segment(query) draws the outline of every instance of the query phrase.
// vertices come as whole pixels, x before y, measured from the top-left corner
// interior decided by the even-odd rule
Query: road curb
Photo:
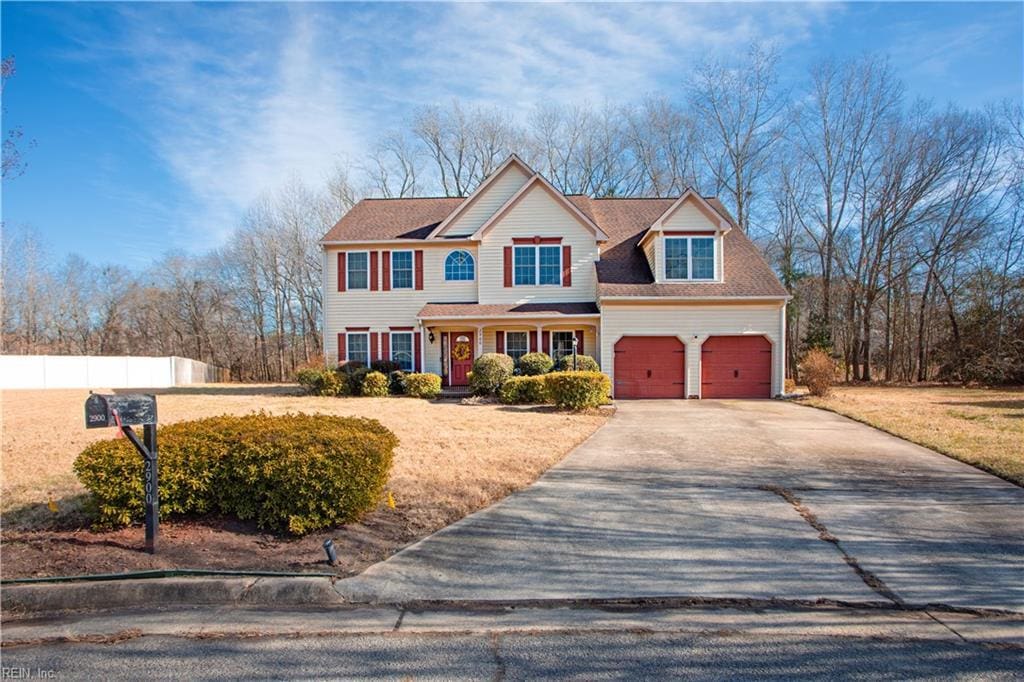
[[[58,612],[100,610],[149,606],[266,604],[281,605],[337,605],[345,602],[334,589],[332,579],[323,577],[190,577],[114,580],[99,582],[77,582],[9,585],[3,588],[2,607],[5,617]]]

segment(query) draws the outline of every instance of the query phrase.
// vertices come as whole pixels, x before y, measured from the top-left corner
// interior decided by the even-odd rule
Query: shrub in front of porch
[[[390,381],[387,375],[377,371],[370,371],[364,377],[361,388],[361,395],[368,397],[387,397],[390,393]]]
[[[576,355],[576,367],[574,370],[573,361],[573,357],[571,354],[562,357],[558,365],[560,371],[578,371],[597,372],[601,370],[595,359],[587,355]]]
[[[551,372],[544,377],[547,390],[553,403],[557,406],[576,410],[596,407],[606,403],[611,393],[611,382],[609,376],[601,372],[578,371],[574,372]]]
[[[546,383],[546,376],[514,376],[505,382],[498,391],[499,400],[505,404],[543,404],[551,402]]]
[[[343,391],[343,383],[347,390],[347,381],[341,377],[335,370],[324,366],[317,367],[306,367],[298,369],[295,373],[295,379],[310,395],[321,396],[336,396]]]
[[[551,371],[554,365],[554,361],[547,353],[539,352],[531,352],[520,357],[518,366],[521,374],[528,376],[536,376],[545,374]]]
[[[469,376],[469,385],[474,394],[481,395],[494,395],[503,383],[512,377],[515,365],[513,358],[505,354],[497,353],[485,353],[474,361],[472,370]]]
[[[412,397],[418,398],[431,399],[437,397],[441,392],[441,378],[439,375],[430,373],[412,373],[404,375],[404,382],[406,394]]]

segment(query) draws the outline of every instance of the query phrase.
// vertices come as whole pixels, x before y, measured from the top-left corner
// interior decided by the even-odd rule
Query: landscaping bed
[[[937,451],[1024,486],[1024,387],[1013,387],[996,389],[933,385],[917,386],[854,385],[834,387],[828,397],[802,396],[799,402],[839,413]]]
[[[356,523],[295,538],[259,531],[254,523],[212,517],[177,519],[162,522],[158,555],[142,553],[143,533],[139,526],[103,533],[92,532],[82,506],[86,493],[70,468],[75,458],[88,443],[115,435],[112,429],[85,430],[83,423],[84,390],[4,391],[0,399],[3,420],[2,543],[4,577],[82,574],[160,568],[207,568],[244,570],[331,571],[343,575],[355,573],[406,545],[533,482],[542,473],[606,421],[606,413],[571,413],[548,408],[424,401],[412,398],[348,398],[303,396],[295,385],[214,385],[157,391],[160,424],[225,414],[300,412],[376,418],[400,439],[387,489],[395,501],[394,509],[383,503]],[[335,540],[340,564],[327,567],[321,545],[327,537]]]

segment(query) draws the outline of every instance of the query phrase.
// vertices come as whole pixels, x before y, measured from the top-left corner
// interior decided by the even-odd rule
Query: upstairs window
[[[460,250],[450,252],[445,261],[445,281],[472,281],[474,278],[474,261],[472,256],[468,251]]]
[[[391,345],[390,349],[391,361],[397,364],[401,370],[411,372],[413,369],[413,334],[409,332],[400,333],[392,332],[390,336],[390,341]]]
[[[528,246],[514,246],[513,261],[514,285],[551,285],[560,286],[562,282],[562,246],[530,245]]]
[[[413,270],[413,251],[395,251],[391,253],[391,289],[412,289],[414,285]]]
[[[505,350],[506,354],[513,358],[517,363],[522,356],[529,352],[529,333],[524,331],[510,331],[505,333]]]
[[[349,252],[347,255],[347,289],[369,289],[368,252]]]
[[[715,239],[711,237],[665,237],[665,277],[669,280],[715,280]]]

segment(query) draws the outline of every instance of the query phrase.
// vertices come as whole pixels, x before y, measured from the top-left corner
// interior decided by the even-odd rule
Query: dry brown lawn
[[[863,422],[983,469],[1020,485],[1024,485],[1024,387],[993,389],[929,385],[925,386],[843,386],[834,388],[832,395],[826,398],[802,397],[801,402],[833,411]]]
[[[385,531],[387,538],[364,558],[376,561],[406,542],[440,528],[527,485],[603,424],[609,413],[572,414],[547,408],[506,407],[492,404],[466,405],[455,402],[430,402],[408,398],[323,398],[298,395],[295,385],[213,385],[157,391],[160,424],[220,414],[244,414],[261,409],[273,413],[304,412],[377,418],[400,438],[389,487],[398,508],[390,510],[382,505],[357,531],[366,545],[366,535]],[[88,525],[81,511],[85,491],[71,472],[74,459],[88,442],[113,436],[113,430],[83,428],[83,406],[86,390],[48,390],[44,391],[4,391],[0,397],[2,448],[1,512],[4,524],[5,576],[9,576],[19,554],[11,551],[10,541],[33,542],[43,537],[54,547],[74,528],[74,544],[90,543],[94,537],[111,546],[142,539],[140,529],[129,529],[105,538],[76,528]],[[180,537],[182,543],[213,545],[211,524],[200,520],[200,526]],[[260,568],[309,567],[289,550],[279,560],[261,563]],[[164,524],[165,538],[172,539],[195,523],[183,521]],[[166,564],[136,561],[137,557],[127,557],[123,565],[135,568],[162,567]],[[53,568],[14,567],[18,574],[54,573]],[[210,556],[205,563],[210,566],[236,567],[232,560]],[[302,550],[320,560],[319,537]],[[40,546],[31,561],[43,562],[44,547]],[[257,543],[278,546],[277,540],[259,537]],[[58,505],[56,514],[48,508],[51,498]],[[64,567],[57,572],[85,572]],[[117,562],[104,570],[117,570]],[[183,563],[202,563],[202,558]]]

